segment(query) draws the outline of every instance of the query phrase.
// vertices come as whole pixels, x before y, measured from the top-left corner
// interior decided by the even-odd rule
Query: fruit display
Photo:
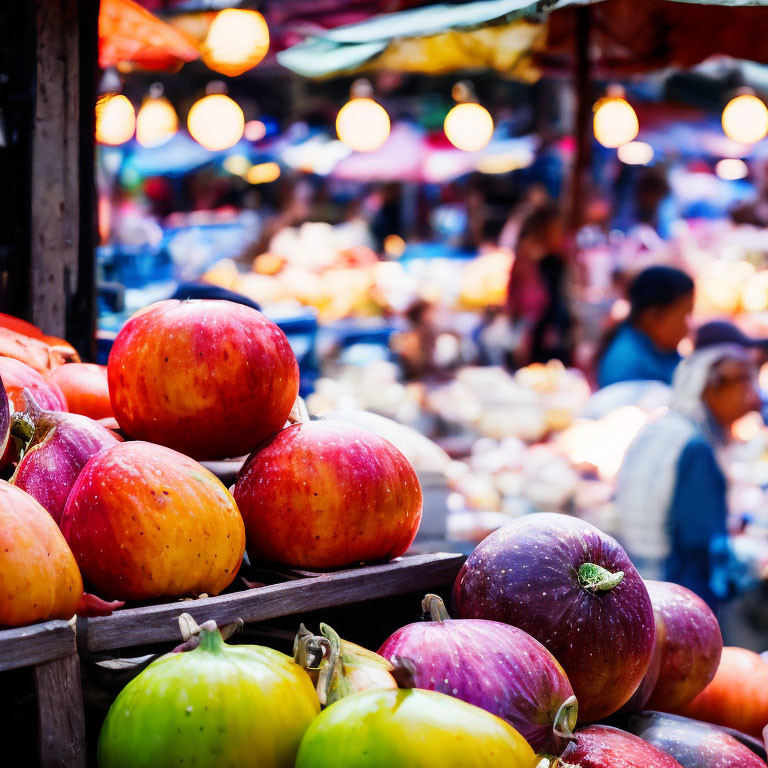
[[[470,555],[456,581],[454,597],[461,618],[486,619],[508,623],[525,630],[545,646],[565,669],[579,703],[580,718],[587,723],[610,715],[626,703],[641,682],[651,660],[655,631],[651,600],[642,580],[619,543],[588,523],[563,515],[544,513],[521,518],[487,537]]]
[[[64,394],[55,383],[45,378],[38,372],[21,361],[6,357],[0,357],[0,378],[3,382],[12,411],[23,411],[26,405],[22,394],[24,389],[29,389],[37,403],[43,408],[58,411],[67,411],[68,407]]]
[[[109,604],[83,592],[83,582],[72,552],[52,518],[32,497],[20,489],[0,479],[0,626],[22,626],[33,622],[51,619],[69,619],[77,612],[83,615],[97,615],[110,612],[118,604]]]
[[[477,619],[450,619],[441,598],[428,594],[422,605],[430,620],[404,626],[385,641],[378,653],[390,661],[407,660],[412,668],[412,683],[414,687],[446,693],[487,710],[505,720],[517,730],[538,753],[561,754],[576,724],[578,707],[569,682],[561,666],[543,646],[522,630],[502,623]]]
[[[282,330],[256,310],[228,301],[168,301],[152,304],[129,319],[116,337],[108,362],[109,397],[118,423],[131,437],[164,445],[199,460],[235,457],[247,454],[261,441],[284,426],[298,393],[299,377],[297,361]]]
[[[762,732],[768,721],[768,664],[756,653],[741,648],[724,647],[718,668],[711,682],[691,703],[679,712],[692,718],[728,727],[758,738],[762,738]]]
[[[633,716],[629,721],[628,730],[672,757],[684,768],[765,768],[765,762],[756,755],[754,751],[726,731],[710,725],[686,718],[657,712],[649,712]]]
[[[458,768],[534,768],[539,760],[521,735],[501,719],[479,708],[438,692],[413,689],[409,690],[378,690],[359,693],[337,702],[322,712],[309,727],[302,740],[296,762],[296,768],[387,768],[398,765],[416,768],[442,768],[449,765]]]
[[[69,496],[60,525],[84,576],[103,593],[113,598],[134,600],[218,593],[233,581],[242,558],[245,542],[243,524],[232,496],[217,478],[194,460],[166,447],[138,441],[118,443],[92,456],[82,470]]]
[[[96,420],[112,417],[113,412],[110,400],[106,366],[83,363],[73,363],[57,367],[52,373],[50,378],[61,390],[65,397],[69,410],[73,413],[89,417]]]
[[[72,413],[43,410],[35,401],[29,390],[24,390],[24,396],[27,404],[24,412],[13,414],[14,432],[23,435],[21,456],[11,480],[13,484],[25,491],[38,501],[51,515],[58,525],[60,521],[69,495],[81,471],[89,459],[103,448],[117,444],[119,440],[113,433],[89,418]]]
[[[279,431],[249,457],[235,485],[234,496],[245,523],[249,555],[258,559],[312,568],[327,568],[393,558],[403,554],[413,541],[419,526],[422,502],[420,486],[414,470],[405,458],[392,444],[368,431],[340,421],[322,420],[296,424]]]
[[[319,711],[319,704],[311,681],[305,671],[289,657],[270,648],[246,645],[228,646],[217,629],[209,630],[202,626],[200,644],[192,651],[168,654],[155,661],[125,687],[110,708],[99,739],[98,754],[100,768],[168,768],[181,765],[194,765],[204,768],[228,765],[257,768],[292,768],[302,736]]]

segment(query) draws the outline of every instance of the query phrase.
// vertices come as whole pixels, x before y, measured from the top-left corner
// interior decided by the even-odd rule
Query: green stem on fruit
[[[593,593],[608,591],[616,587],[622,580],[624,576],[624,572],[620,571],[612,573],[603,567],[593,563],[584,563],[579,567],[578,574],[578,579],[581,587]]]
[[[427,594],[422,601],[421,607],[424,614],[428,614],[431,621],[440,623],[451,620],[442,598],[434,594]]]
[[[221,651],[225,644],[220,632],[213,621],[209,621],[200,626],[200,641],[198,647],[199,650],[213,653],[217,653]]]
[[[568,740],[575,739],[573,731],[576,725],[578,714],[578,703],[575,695],[571,695],[560,706],[554,720],[553,727],[553,733],[559,737]]]

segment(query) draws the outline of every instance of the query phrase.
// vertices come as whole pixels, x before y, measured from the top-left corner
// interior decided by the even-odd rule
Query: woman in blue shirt
[[[665,414],[645,427],[628,448],[618,476],[617,503],[621,541],[644,577],[672,581],[695,591],[713,607],[747,584],[752,579],[732,555],[727,533],[727,482],[718,462],[717,451],[726,441],[732,425],[737,419],[761,405],[756,382],[756,369],[745,350],[731,345],[716,345],[696,352],[681,363],[674,377],[672,405]]]
[[[688,332],[688,320],[693,308],[694,284],[691,278],[680,270],[665,266],[654,266],[643,271],[633,280],[628,290],[630,313],[626,320],[615,329],[603,346],[604,350],[599,357],[597,373],[598,383],[601,388],[617,382],[639,380],[656,380],[671,384],[674,371],[681,358],[676,348]]]

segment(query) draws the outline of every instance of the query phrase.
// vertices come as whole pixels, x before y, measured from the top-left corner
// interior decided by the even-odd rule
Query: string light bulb
[[[232,77],[240,75],[258,65],[267,54],[270,42],[268,26],[262,14],[256,11],[230,8],[220,11],[213,20],[202,47],[202,59],[208,67],[224,75]]]
[[[444,133],[453,146],[464,151],[477,151],[485,147],[492,137],[494,130],[493,118],[487,109],[478,103],[473,88],[470,83],[462,81],[453,87],[452,94],[457,103],[447,114],[444,121]]]
[[[338,138],[346,145],[357,152],[373,152],[380,148],[390,135],[391,125],[389,116],[385,109],[372,98],[372,89],[368,81],[358,81],[352,85],[350,100],[340,110],[336,119],[336,130]]]
[[[133,136],[136,128],[136,116],[132,103],[122,94],[107,94],[98,100],[95,108],[96,118],[96,127],[95,132],[97,142],[108,145],[117,146],[129,141]]]
[[[194,104],[190,110],[187,121],[189,133],[197,142],[210,151],[222,151],[235,145],[243,135],[245,123],[243,112],[239,105],[228,96],[223,93],[209,93]]]
[[[173,106],[163,95],[162,85],[154,84],[150,89],[150,94],[144,101],[136,117],[136,137],[139,144],[146,148],[151,148],[161,146],[169,141],[176,133],[178,129],[178,116]]]
[[[729,138],[739,143],[748,145],[756,143],[764,138],[768,133],[768,109],[762,100],[750,92],[743,92],[731,100],[724,109],[722,115],[722,126],[725,133]]]
[[[609,90],[607,95],[596,103],[594,110],[593,126],[595,137],[600,144],[608,148],[618,148],[634,140],[639,132],[639,122],[635,110],[624,97],[622,89],[614,87]]]

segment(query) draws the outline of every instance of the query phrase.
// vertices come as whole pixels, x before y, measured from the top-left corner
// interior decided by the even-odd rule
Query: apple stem
[[[594,593],[608,591],[616,587],[623,580],[624,572],[620,571],[612,573],[603,567],[593,563],[584,563],[579,567],[578,574],[579,585],[586,590]]]
[[[434,594],[427,594],[422,601],[421,607],[424,614],[428,614],[431,621],[441,623],[450,620],[450,616],[441,597]]]
[[[305,423],[310,421],[310,418],[308,410],[304,400],[299,396],[297,396],[290,413],[288,417],[288,423],[290,424]]]
[[[561,705],[555,717],[553,725],[553,733],[557,736],[567,740],[571,740],[575,739],[573,732],[578,716],[578,703],[575,695],[570,695]]]

